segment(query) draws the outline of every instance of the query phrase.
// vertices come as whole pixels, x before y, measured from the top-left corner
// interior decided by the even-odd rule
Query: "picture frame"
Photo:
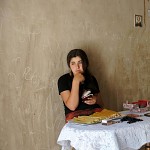
[[[137,15],[135,14],[134,26],[137,27],[142,27],[143,25],[143,19],[142,15]]]

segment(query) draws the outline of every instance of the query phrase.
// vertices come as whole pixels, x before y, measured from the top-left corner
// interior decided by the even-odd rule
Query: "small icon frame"
[[[143,23],[142,18],[143,20],[142,15],[135,15],[135,19],[134,23],[135,27],[142,27],[143,25]]]

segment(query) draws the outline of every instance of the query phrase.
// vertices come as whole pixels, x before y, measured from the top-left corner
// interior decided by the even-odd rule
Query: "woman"
[[[100,111],[103,109],[97,104],[96,104],[98,96],[99,91],[99,87],[97,81],[93,75],[92,76],[88,70],[89,63],[88,58],[86,54],[83,50],[79,49],[74,49],[70,51],[67,56],[67,62],[68,66],[70,69],[71,70],[70,73],[65,74],[61,76],[58,80],[58,89],[64,104],[65,110],[66,121],[70,120],[71,119],[80,115],[89,115],[95,112]],[[85,98],[83,94],[85,94],[86,91],[89,91],[90,95],[90,97]]]

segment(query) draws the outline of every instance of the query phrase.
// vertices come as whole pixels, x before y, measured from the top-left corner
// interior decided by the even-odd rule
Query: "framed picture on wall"
[[[135,15],[135,19],[134,23],[135,27],[142,27],[142,15]]]

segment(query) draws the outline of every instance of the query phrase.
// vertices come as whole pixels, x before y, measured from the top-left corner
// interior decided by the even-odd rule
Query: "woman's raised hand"
[[[74,75],[74,80],[79,82],[80,83],[84,82],[85,78],[83,75],[84,74],[78,73]]]

